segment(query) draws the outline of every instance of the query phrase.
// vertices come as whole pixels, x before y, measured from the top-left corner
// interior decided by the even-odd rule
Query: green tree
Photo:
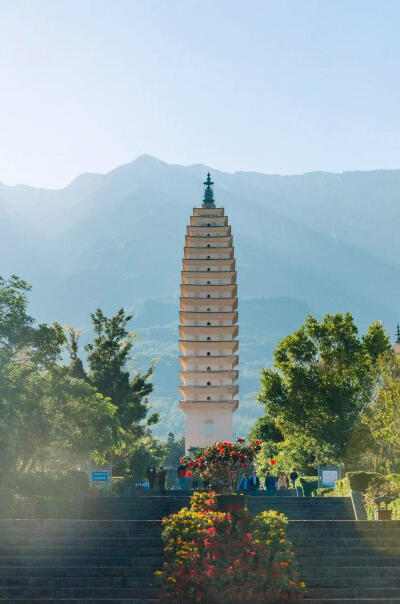
[[[62,328],[56,323],[52,326],[44,324],[36,326],[35,320],[27,313],[29,284],[13,275],[9,280],[0,278],[0,467],[9,470],[26,470],[49,467],[53,465],[67,467],[86,460],[89,456],[99,457],[110,447],[118,436],[118,424],[115,419],[116,410],[110,402],[97,392],[95,388],[81,380],[71,377],[68,369],[57,364],[65,339]]]
[[[133,444],[130,454],[130,471],[133,478],[134,482],[146,480],[146,470],[149,465],[153,465],[158,468],[163,464],[166,453],[166,448],[165,443],[149,435],[147,435],[136,440]]]
[[[117,417],[121,427],[125,431],[134,432],[137,437],[145,435],[145,427],[155,424],[160,420],[158,414],[153,414],[146,419],[149,409],[148,395],[152,392],[153,386],[150,380],[153,372],[152,365],[144,374],[137,370],[132,374],[128,367],[128,363],[132,360],[130,355],[135,335],[128,332],[127,325],[133,316],[126,315],[124,309],[120,309],[114,317],[108,318],[103,314],[102,310],[98,308],[91,316],[92,323],[95,334],[94,342],[85,346],[88,353],[89,377],[92,384],[106,397],[110,398],[117,409]]]
[[[269,441],[277,443],[283,441],[284,437],[281,431],[274,421],[270,419],[267,415],[265,415],[257,419],[253,427],[250,431],[248,437],[251,442],[257,439],[263,442]]]
[[[368,405],[372,394],[374,381],[378,368],[378,360],[381,355],[387,355],[390,349],[388,336],[379,322],[372,324],[366,335],[360,338],[350,313],[333,315],[328,314],[320,321],[309,315],[302,327],[279,342],[274,353],[274,369],[262,369],[261,388],[258,399],[264,405],[268,417],[273,419],[284,435],[303,435],[314,440],[319,447],[328,449],[335,460],[342,461],[351,441],[354,447],[355,437],[361,423],[361,415]]]
[[[400,455],[400,357],[394,354],[386,358],[379,359],[379,367],[380,371],[375,392],[365,415],[365,421],[369,426],[373,438],[380,451],[380,456],[388,458],[392,464],[397,461]]]
[[[169,468],[173,468],[175,469],[178,467],[180,458],[184,456],[185,452],[185,441],[184,437],[176,439],[174,434],[170,432],[165,443],[165,447],[166,451],[164,461],[164,465]]]

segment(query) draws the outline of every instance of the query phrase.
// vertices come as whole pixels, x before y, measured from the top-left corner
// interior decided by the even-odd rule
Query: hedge
[[[333,495],[334,491],[334,487],[321,487],[323,488],[318,488],[312,491],[311,495],[314,497],[329,496]]]
[[[360,492],[364,493],[367,489],[371,480],[376,477],[382,476],[381,474],[374,472],[357,471],[359,472],[348,472],[345,477],[348,479],[351,491]]]

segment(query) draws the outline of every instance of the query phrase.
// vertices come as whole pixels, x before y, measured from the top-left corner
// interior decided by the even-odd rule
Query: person
[[[255,493],[259,488],[259,478],[257,475],[256,471],[254,470],[249,482],[249,490],[250,492]]]
[[[178,480],[180,487],[181,490],[185,490],[186,486],[186,467],[181,464],[181,465],[178,466],[177,473]]]
[[[146,476],[148,480],[149,484],[149,489],[153,489],[154,487],[157,475],[157,471],[155,467],[153,466],[148,466],[146,472]]]
[[[195,490],[198,488],[199,476],[199,475],[195,470],[192,474],[192,489]]]
[[[274,496],[275,494],[276,482],[274,476],[272,476],[270,472],[267,472],[264,484],[266,489],[267,495],[268,496]]]
[[[158,474],[158,479],[159,489],[162,495],[166,494],[165,493],[166,474],[168,473],[166,471],[162,466]]]
[[[287,479],[286,475],[282,472],[281,471],[278,481],[277,486],[277,490],[282,490],[287,489]]]
[[[292,484],[293,488],[295,488],[295,484],[298,477],[299,476],[295,467],[294,467],[292,471],[289,476]]]
[[[243,474],[243,475],[239,485],[239,490],[241,490],[248,491],[249,487],[249,479],[247,473]]]

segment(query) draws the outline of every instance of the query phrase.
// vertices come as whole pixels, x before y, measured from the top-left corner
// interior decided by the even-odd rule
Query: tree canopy
[[[372,395],[379,357],[390,353],[389,339],[380,322],[373,323],[361,338],[350,313],[342,314],[326,314],[320,322],[310,315],[300,328],[280,341],[274,353],[274,369],[262,369],[261,387],[258,399],[264,406],[269,420],[274,422],[284,435],[301,435],[314,440],[317,445],[328,449],[331,457],[342,460],[350,443],[354,444],[354,436],[360,425],[360,416],[367,407]]]

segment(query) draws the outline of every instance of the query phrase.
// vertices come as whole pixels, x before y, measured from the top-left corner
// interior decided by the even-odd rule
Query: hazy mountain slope
[[[88,328],[88,314],[99,304],[110,314],[121,306],[133,307],[141,338],[138,344],[143,363],[160,356],[156,374],[156,397],[165,397],[165,411],[180,422],[181,416],[170,403],[177,398],[177,327],[179,282],[185,231],[193,206],[200,204],[206,167],[170,165],[148,156],[141,157],[106,174],[83,174],[62,190],[47,190],[0,185],[0,274],[17,273],[33,283],[32,312],[42,320],[56,320]],[[217,204],[225,206],[234,236],[240,298],[280,298],[278,305],[269,301],[241,303],[240,326],[241,354],[241,400],[249,403],[241,408],[241,416],[255,412],[250,395],[258,388],[258,371],[270,359],[275,342],[302,322],[309,308],[316,314],[351,310],[362,330],[375,319],[381,319],[391,331],[399,318],[400,276],[398,230],[400,226],[400,171],[351,172],[343,174],[313,173],[297,176],[281,176],[239,172],[231,175],[212,169]],[[293,300],[286,307],[281,298]]]

